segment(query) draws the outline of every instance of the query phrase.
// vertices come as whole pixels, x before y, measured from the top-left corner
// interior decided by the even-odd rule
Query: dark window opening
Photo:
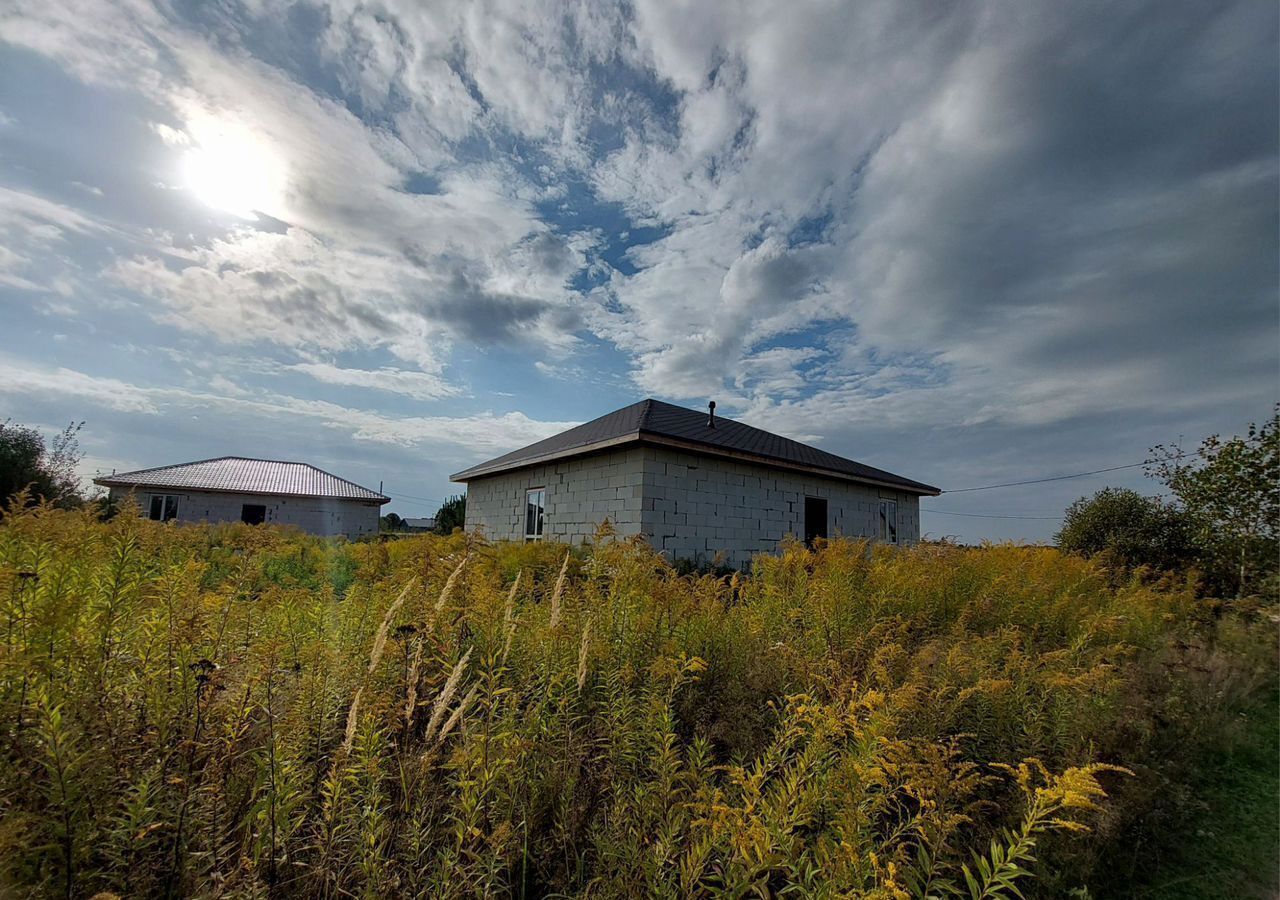
[[[150,499],[149,518],[158,521],[167,521],[176,518],[178,496],[174,495],[152,495]]]
[[[897,502],[882,500],[879,507],[880,515],[880,539],[888,543],[898,544],[897,521]]]
[[[804,511],[804,540],[807,546],[812,546],[815,539],[828,537],[828,501],[823,498],[806,497]]]
[[[542,537],[544,530],[546,497],[544,488],[527,489],[526,496],[525,523],[525,540],[537,540]]]
[[[242,511],[241,521],[247,524],[254,525],[262,524],[265,520],[266,516],[266,509],[265,505],[250,504],[243,504]]]

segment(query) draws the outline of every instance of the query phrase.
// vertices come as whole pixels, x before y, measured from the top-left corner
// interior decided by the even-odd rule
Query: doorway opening
[[[806,545],[811,547],[815,539],[828,537],[828,501],[824,498],[806,497],[804,511],[804,540]]]

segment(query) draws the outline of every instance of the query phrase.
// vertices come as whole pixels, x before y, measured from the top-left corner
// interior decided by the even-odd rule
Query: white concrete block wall
[[[542,487],[546,492],[544,539],[577,544],[592,537],[603,520],[609,518],[620,535],[639,534],[643,500],[641,494],[643,457],[642,448],[632,447],[580,458],[564,460],[474,480],[467,485],[466,529],[481,529],[488,538],[496,540],[524,540],[526,491]]]
[[[545,539],[576,543],[592,537],[603,518],[610,518],[620,534],[645,534],[656,549],[673,559],[698,557],[710,561],[719,555],[730,565],[745,567],[754,553],[773,552],[788,533],[803,538],[805,496],[827,499],[829,536],[878,537],[880,500],[896,500],[899,543],[913,543],[919,540],[919,497],[900,491],[813,476],[759,464],[734,461],[665,448],[632,446],[626,449],[557,462],[474,480],[468,484],[466,528],[481,528],[490,539],[524,540],[525,491],[539,487],[546,490]]]
[[[133,493],[144,516],[148,513],[151,494],[178,496],[176,520],[182,522],[238,522],[242,520],[243,505],[263,505],[266,509],[265,523],[295,526],[306,532],[322,536],[345,536],[352,539],[378,533],[380,505],[373,501],[316,498],[157,488],[153,489],[137,489]],[[132,493],[128,489],[112,488],[109,493],[113,499],[120,499]]]
[[[701,557],[709,562],[720,554],[729,565],[745,567],[754,553],[774,551],[786,535],[803,537],[805,497],[826,498],[828,506],[828,536],[878,538],[880,500],[896,500],[899,544],[910,544],[919,541],[919,498],[909,493],[809,475],[785,469],[706,456],[665,448],[644,448],[644,506],[641,527],[656,548],[672,559]]]

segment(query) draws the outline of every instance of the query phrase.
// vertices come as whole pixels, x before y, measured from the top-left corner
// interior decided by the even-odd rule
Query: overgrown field
[[[1111,584],[1099,568],[1049,549],[924,547],[897,552],[846,541],[759,560],[753,576],[681,578],[646,548],[602,536],[593,552],[548,545],[482,545],[457,536],[350,545],[249,526],[171,527],[125,515],[101,524],[85,513],[27,510],[0,523],[0,896],[250,896],[802,897],[1123,896],[1139,882],[1155,896],[1213,802],[1195,788],[1203,761],[1227,755],[1258,711],[1274,710],[1275,630],[1265,611],[1242,614],[1196,600],[1178,585]],[[1232,882],[1235,891],[1269,890],[1275,866]]]

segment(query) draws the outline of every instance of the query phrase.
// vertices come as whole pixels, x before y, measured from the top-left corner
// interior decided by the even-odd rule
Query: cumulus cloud
[[[1247,1],[1212,10],[1192,5],[1035,5],[1012,17],[992,3],[937,8],[895,3],[797,9],[773,6],[735,17],[707,13],[701,28],[663,5],[639,4],[635,29],[640,43],[683,89],[681,140],[667,148],[634,141],[597,167],[602,189],[673,223],[672,234],[637,253],[641,272],[611,281],[617,306],[604,327],[636,353],[639,384],[689,398],[729,385],[747,394],[756,412],[768,409],[777,383],[751,381],[750,355],[776,335],[815,326],[844,340],[808,405],[824,414],[847,397],[859,420],[917,395],[932,420],[1050,422],[1104,410],[1134,410],[1167,393],[1175,404],[1214,404],[1223,379],[1255,392],[1274,352],[1276,245],[1276,10]],[[901,354],[923,355],[943,379],[903,384],[883,403],[870,403],[864,376]]]
[[[561,347],[571,344],[576,316],[567,283],[583,255],[536,216],[508,162],[492,160],[440,170],[451,157],[444,133],[379,126],[236,45],[213,41],[145,6],[119,8],[115,16],[94,13],[83,20],[102,27],[101,34],[78,43],[75,18],[37,6],[0,23],[0,37],[56,57],[82,78],[140,90],[171,113],[171,123],[152,122],[156,137],[182,154],[251,134],[255,153],[280,161],[282,189],[264,194],[252,205],[280,229],[231,227],[208,237],[150,235],[150,246],[128,246],[108,272],[115,282],[158,300],[157,315],[182,327],[205,330],[224,340],[264,340],[299,349],[389,348],[403,359],[435,367],[456,339],[483,345],[521,341]],[[367,98],[392,86],[368,82],[399,53],[369,17],[353,12],[364,28],[352,34],[358,45],[335,46],[336,31],[325,36],[328,51],[362,56],[370,71],[358,77],[344,68]],[[116,51],[145,45],[166,48],[160,78],[129,70]],[[403,189],[415,172],[438,170],[439,191],[425,194]]]

